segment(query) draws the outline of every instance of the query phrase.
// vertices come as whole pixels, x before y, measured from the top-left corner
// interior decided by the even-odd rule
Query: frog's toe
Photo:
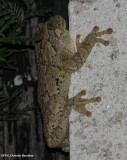
[[[101,97],[97,97],[96,100],[98,102],[102,101],[101,100]]]
[[[92,116],[92,112],[88,111],[84,114],[88,117],[91,117]]]
[[[108,28],[107,30],[108,34],[112,34],[113,33],[113,29],[112,28]]]
[[[104,41],[104,45],[107,46],[109,45],[109,41]]]
[[[86,90],[82,90],[81,92],[81,96],[86,95]]]
[[[93,31],[94,32],[95,32],[99,31],[99,27],[98,26],[94,26]]]

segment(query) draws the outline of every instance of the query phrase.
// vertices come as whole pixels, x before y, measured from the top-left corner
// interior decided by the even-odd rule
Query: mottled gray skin
[[[74,97],[68,100],[68,96],[69,88],[70,84],[71,74],[81,68],[91,51],[95,43],[101,43],[106,46],[110,43],[98,37],[105,34],[112,34],[112,29],[110,28],[99,33],[99,27],[95,26],[89,35],[80,43],[80,35],[76,35],[76,41],[77,53],[75,50],[73,42],[67,29],[66,28],[66,24],[64,19],[60,16],[54,16],[47,21],[47,23],[42,24],[38,24],[36,32],[38,37],[39,35],[44,39],[36,44],[36,54],[38,70],[38,99],[42,114],[44,125],[44,132],[47,143],[49,147],[56,148],[54,147],[62,148],[63,151],[69,151],[69,116],[73,108],[80,113],[90,117],[92,113],[86,110],[85,105],[89,103],[100,102],[101,98],[102,97],[98,97],[89,99],[82,99],[81,96],[86,94],[85,90],[82,91]]]

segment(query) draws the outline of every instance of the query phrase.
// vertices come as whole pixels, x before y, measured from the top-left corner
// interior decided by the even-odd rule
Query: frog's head
[[[54,16],[50,18],[47,23],[47,28],[53,30],[51,29],[56,30],[56,29],[65,30],[66,28],[66,23],[64,19],[60,16]]]

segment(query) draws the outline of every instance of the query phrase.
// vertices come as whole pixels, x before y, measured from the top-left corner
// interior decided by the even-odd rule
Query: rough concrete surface
[[[69,7],[69,14],[70,32],[74,41],[76,34],[82,34],[81,41],[90,32],[95,25],[99,26],[101,31],[102,30],[112,27],[114,31],[112,35],[106,35],[101,37],[105,39],[110,40],[110,45],[105,47],[101,44],[96,44],[82,68],[77,72],[72,75],[69,97],[73,97],[75,95],[83,89],[87,90],[87,95],[83,98],[90,98],[94,97],[101,96],[102,101],[98,103],[88,104],[87,107],[88,110],[92,111],[92,117],[88,118],[74,111],[71,113],[70,120],[70,146],[71,150],[70,153],[71,160],[127,160],[127,0],[70,0]]]

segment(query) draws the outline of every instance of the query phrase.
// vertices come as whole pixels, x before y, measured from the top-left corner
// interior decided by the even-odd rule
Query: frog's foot
[[[85,99],[79,99],[81,100],[76,102],[78,103],[75,103],[75,108],[74,109],[80,113],[87,116],[87,117],[91,117],[92,113],[85,108],[85,105],[91,103],[100,102],[101,101],[101,97],[95,97],[97,98]]]
[[[97,26],[95,26],[92,30],[87,36],[82,43],[84,47],[88,50],[92,50],[91,49],[94,45],[96,43],[101,43],[106,46],[109,45],[109,41],[105,40],[101,38],[97,38],[99,37],[106,34],[112,34],[113,33],[113,29],[111,28],[109,28],[105,30],[98,32],[99,31],[99,27]]]

